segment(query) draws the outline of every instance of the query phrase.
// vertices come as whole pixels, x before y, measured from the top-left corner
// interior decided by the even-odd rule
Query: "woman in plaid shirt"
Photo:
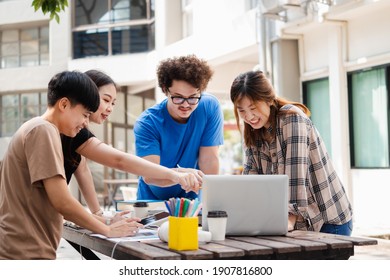
[[[346,235],[352,235],[352,209],[344,188],[334,168],[322,139],[310,119],[310,110],[304,105],[297,102],[292,102],[276,96],[274,89],[269,81],[261,71],[249,71],[236,77],[231,86],[231,99],[234,104],[234,111],[238,127],[243,119],[243,133],[245,148],[245,160],[243,174],[285,174],[289,176],[289,230],[307,230]]]

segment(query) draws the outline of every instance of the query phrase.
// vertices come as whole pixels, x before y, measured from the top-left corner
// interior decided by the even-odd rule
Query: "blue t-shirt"
[[[137,156],[144,157],[150,155],[156,155],[160,156],[160,164],[165,167],[172,168],[179,166],[185,168],[190,168],[199,169],[198,163],[199,151],[200,147],[223,145],[223,114],[219,102],[216,97],[206,93],[203,93],[197,108],[193,111],[186,124],[176,122],[170,115],[167,108],[167,99],[143,112],[137,120],[134,127],[136,151]],[[146,184],[141,176],[139,183],[137,195],[137,199],[145,199],[166,200],[172,197],[181,197],[194,198],[198,196],[193,192],[186,193],[178,184],[170,187],[159,187]]]

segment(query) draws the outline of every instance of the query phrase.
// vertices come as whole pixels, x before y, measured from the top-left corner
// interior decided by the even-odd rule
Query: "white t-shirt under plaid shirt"
[[[285,105],[279,110],[290,110],[294,113],[278,115],[276,137],[270,144],[259,139],[255,140],[256,145],[245,149],[244,174],[285,174],[289,176],[289,213],[299,216],[294,229],[319,231],[324,223],[329,224],[340,225],[352,220],[352,208],[342,184],[333,166],[321,137],[309,118],[297,107],[292,105]]]

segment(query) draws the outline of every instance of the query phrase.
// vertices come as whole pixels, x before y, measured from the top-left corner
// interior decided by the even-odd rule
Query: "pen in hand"
[[[178,164],[177,164],[177,168],[180,168],[178,169],[183,168]],[[199,189],[202,189],[202,185],[201,186],[200,184]],[[179,171],[178,170],[178,172],[179,172]]]

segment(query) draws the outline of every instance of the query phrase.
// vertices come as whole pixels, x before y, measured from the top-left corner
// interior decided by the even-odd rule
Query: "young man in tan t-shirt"
[[[133,236],[142,225],[137,223],[138,219],[124,219],[108,226],[87,212],[83,207],[70,193],[65,178],[60,133],[73,137],[88,124],[88,119],[91,113],[97,110],[100,100],[97,88],[87,75],[76,71],[64,71],[54,76],[48,84],[48,107],[46,112],[41,116],[32,119],[23,124],[13,136],[0,168],[0,259],[55,259],[57,250],[61,236],[63,217],[91,231],[110,237]]]

